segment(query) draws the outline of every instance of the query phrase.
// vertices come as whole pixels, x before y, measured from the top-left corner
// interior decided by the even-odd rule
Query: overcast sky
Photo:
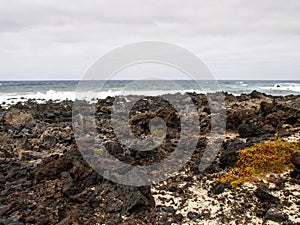
[[[193,52],[203,60],[214,73],[217,79],[300,79],[300,0],[251,0],[247,1],[227,0],[186,1],[176,0],[147,1],[143,0],[107,0],[61,1],[45,0],[35,1],[31,0],[17,1],[12,0],[8,1],[2,0],[0,4],[0,80],[26,79],[81,79],[88,67],[104,54],[115,48],[132,42],[149,40],[164,41],[176,44]]]

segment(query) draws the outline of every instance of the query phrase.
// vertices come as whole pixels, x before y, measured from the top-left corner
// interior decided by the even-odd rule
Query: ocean
[[[126,80],[111,80],[106,82],[103,87],[104,81],[89,81],[81,82],[80,91],[88,92],[92,96],[97,96],[97,98],[103,98],[110,96],[130,94],[159,95],[169,93],[185,92],[208,93],[206,92],[222,91],[238,95],[242,93],[249,93],[254,90],[273,95],[296,95],[300,94],[300,80],[295,81],[261,80],[224,80],[218,81],[218,85],[209,81],[201,81],[200,86],[192,80],[176,80],[170,82],[176,84],[171,86],[169,81],[163,81],[147,80],[136,83],[134,81]],[[76,80],[66,80],[56,81],[50,80],[52,81],[0,81],[0,104],[13,104],[19,101],[25,101],[29,99],[34,99],[41,101],[52,99],[53,100],[63,100],[67,99],[72,100],[76,99],[76,91],[78,91],[77,87],[80,81]]]

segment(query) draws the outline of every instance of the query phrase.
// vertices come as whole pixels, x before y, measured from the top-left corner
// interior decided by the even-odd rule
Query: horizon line
[[[201,80],[183,79],[170,79],[168,80],[175,81],[300,81],[300,79],[259,79],[223,79],[205,80]],[[14,82],[21,81],[95,81],[95,80],[91,80],[73,79],[26,79],[28,80],[22,79],[13,79],[9,80],[0,80],[0,82],[9,82],[16,81]],[[98,81],[137,81],[139,80],[131,79],[112,79],[108,80],[96,80]],[[161,80],[157,80],[153,79],[154,80],[145,80],[148,81],[159,81]]]

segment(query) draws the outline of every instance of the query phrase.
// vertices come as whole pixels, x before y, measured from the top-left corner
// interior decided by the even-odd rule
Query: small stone
[[[187,215],[190,220],[195,220],[200,218],[202,216],[198,213],[193,211],[189,211]]]
[[[282,190],[285,186],[285,181],[284,180],[280,178],[280,179],[275,182],[276,187],[274,188],[277,190]]]
[[[264,185],[260,184],[257,188],[255,192],[255,196],[262,202],[266,202],[276,204],[279,202],[279,199],[271,194],[270,195],[269,191]]]
[[[300,152],[294,152],[291,156],[291,161],[294,166],[296,169],[300,170]]]
[[[219,183],[212,189],[212,193],[216,195],[223,193],[225,189],[226,184],[219,182],[221,183]]]
[[[159,211],[169,214],[175,214],[176,212],[176,210],[171,206],[157,206],[157,209],[159,209]]]
[[[112,218],[104,225],[116,225],[121,223],[122,222],[122,218],[120,213],[115,214],[117,215],[112,216]]]

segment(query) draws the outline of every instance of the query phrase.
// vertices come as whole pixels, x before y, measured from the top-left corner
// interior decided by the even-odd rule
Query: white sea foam
[[[65,100],[73,100],[78,99],[82,100],[93,101],[98,98],[98,99],[105,98],[109,96],[122,96],[133,95],[154,96],[158,96],[166,94],[174,94],[179,93],[183,94],[187,92],[205,93],[198,90],[190,89],[188,90],[155,90],[147,91],[149,90],[133,91],[115,91],[111,90],[99,92],[91,91],[82,92],[64,91],[58,91],[50,90],[46,92],[32,92],[10,93],[0,93],[0,103],[4,102],[8,105],[26,101],[30,99],[33,99],[40,103],[49,100],[56,100],[60,101]]]
[[[15,103],[21,101],[26,101],[29,99],[34,99],[38,101],[39,102],[43,102],[43,101],[52,99],[53,100],[64,100],[68,99],[73,100],[76,93],[72,92],[57,91],[50,90],[46,92],[32,92],[12,93],[0,93],[0,102],[6,102],[6,104],[10,104]]]
[[[274,91],[279,91],[296,92],[300,92],[300,85],[296,83],[277,83],[272,86],[270,86],[262,87],[262,89]]]

